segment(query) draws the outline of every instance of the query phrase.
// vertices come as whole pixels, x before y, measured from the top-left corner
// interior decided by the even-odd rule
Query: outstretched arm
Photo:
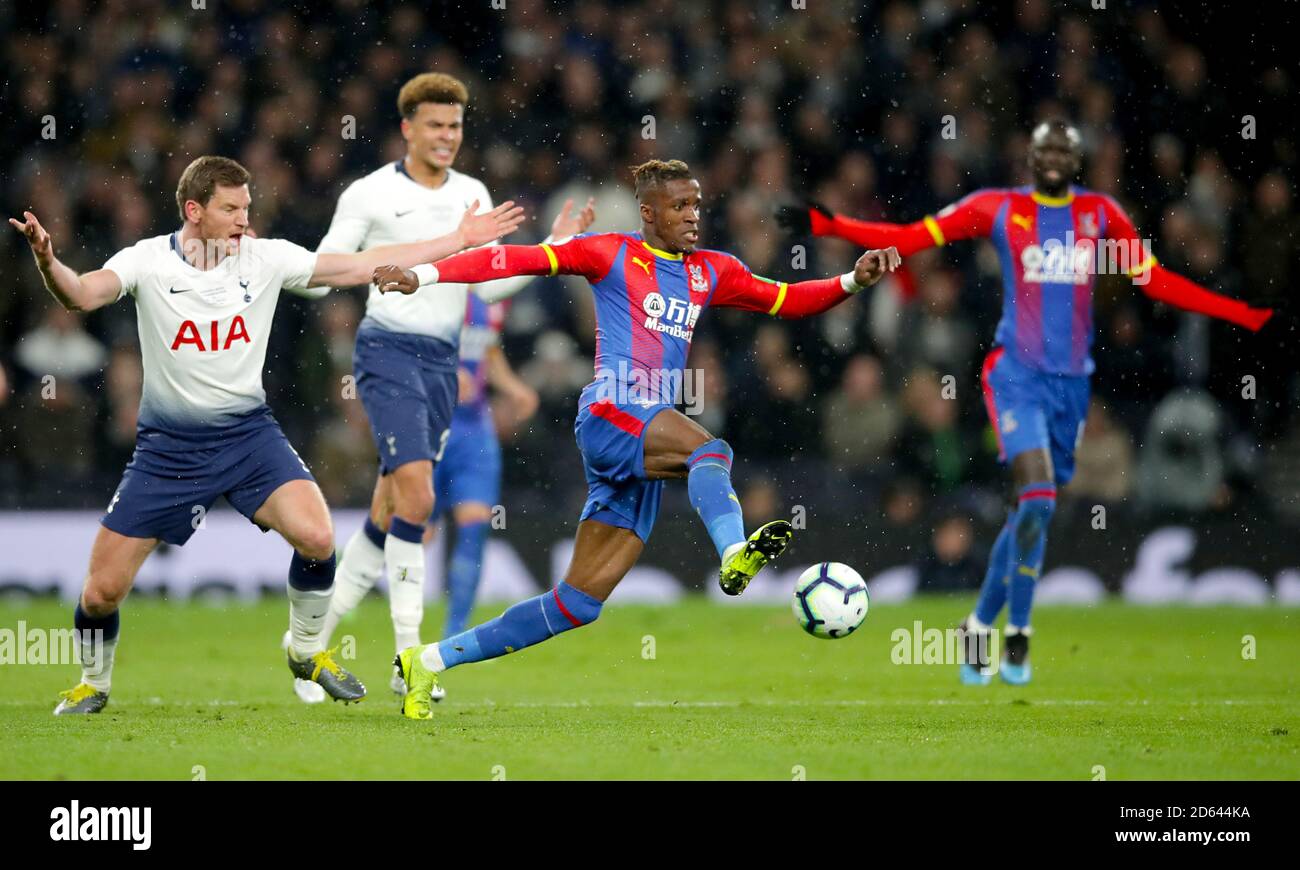
[[[764,312],[786,319],[794,319],[821,314],[878,281],[887,273],[895,271],[901,264],[901,257],[896,249],[892,248],[867,251],[857,261],[853,272],[835,277],[794,283],[776,282],[756,276],[736,258],[727,256],[719,269],[718,284],[709,304]]]
[[[119,276],[113,270],[101,269],[80,275],[57,259],[53,252],[52,239],[33,213],[25,210],[23,222],[10,218],[9,223],[23,233],[31,248],[45,287],[66,310],[88,312],[112,303],[120,297],[123,285]]]
[[[1148,254],[1129,217],[1114,200],[1107,198],[1105,202],[1106,216],[1106,237],[1123,243],[1111,253],[1120,261],[1116,263],[1148,297],[1180,309],[1217,318],[1257,332],[1272,316],[1273,310],[1255,308],[1243,302],[1211,291],[1159,265],[1154,256]]]
[[[315,270],[310,279],[312,285],[350,286],[369,282],[376,269],[386,263],[407,267],[440,259],[469,247],[486,244],[514,231],[523,220],[523,209],[508,201],[483,214],[475,214],[479,204],[475,200],[465,213],[457,229],[452,233],[426,241],[407,244],[382,246],[354,253],[320,253],[317,257]]]
[[[784,227],[800,234],[839,237],[870,248],[896,247],[901,256],[907,256],[930,247],[941,246],[953,241],[988,236],[991,230],[993,219],[1003,198],[1000,192],[990,190],[975,192],[936,214],[910,224],[862,221],[833,213],[816,203],[811,202],[795,207],[783,207],[777,210],[777,220]]]
[[[454,255],[433,264],[422,264],[411,270],[395,265],[385,265],[375,270],[373,281],[381,292],[412,293],[422,285],[436,283],[477,283],[520,275],[539,276],[553,276],[559,274],[580,275],[594,282],[603,278],[612,265],[613,243],[605,243],[611,236],[598,234],[591,236],[579,236],[557,244],[544,243],[536,245],[495,245]]]
[[[594,198],[589,198],[584,208],[574,214],[573,209],[574,203],[571,198],[565,201],[560,212],[553,222],[550,233],[542,244],[554,244],[585,232],[595,220]],[[520,275],[479,284],[472,288],[473,292],[483,300],[490,303],[499,302],[514,296],[531,283],[532,276]]]

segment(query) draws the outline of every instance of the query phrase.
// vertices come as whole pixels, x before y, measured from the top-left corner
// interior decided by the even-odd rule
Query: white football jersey
[[[487,189],[479,180],[450,169],[445,183],[435,190],[412,180],[400,159],[352,183],[340,196],[330,228],[316,250],[323,253],[350,253],[385,245],[422,241],[454,232],[467,208],[477,199],[481,213],[494,207]],[[366,309],[366,321],[388,331],[431,336],[455,345],[465,318],[467,285],[449,283],[423,289],[409,296],[398,293],[382,294],[371,284]]]
[[[135,298],[143,369],[140,424],[176,428],[222,426],[266,404],[262,376],[273,317],[281,288],[307,288],[318,255],[290,241],[244,237],[238,255],[228,257],[211,270],[201,271],[184,260],[178,246],[178,233],[146,239],[113,255],[103,266],[119,275],[124,291]]]

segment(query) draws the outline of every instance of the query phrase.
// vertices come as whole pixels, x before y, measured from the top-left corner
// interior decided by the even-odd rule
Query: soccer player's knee
[[[309,526],[300,534],[296,548],[303,557],[317,561],[327,560],[334,554],[335,545],[332,527],[329,523],[317,523]]]
[[[87,615],[98,618],[110,615],[119,608],[127,593],[128,585],[114,582],[105,575],[92,572],[88,578],[82,593],[82,609]]]
[[[1055,507],[1055,498],[1033,498],[1022,501],[1018,513],[1015,532],[1018,545],[1022,550],[1032,546],[1045,531],[1050,523]]]
[[[432,514],[434,506],[434,494],[431,485],[405,487],[398,492],[394,501],[393,515],[400,517],[408,522],[419,525],[426,523]]]

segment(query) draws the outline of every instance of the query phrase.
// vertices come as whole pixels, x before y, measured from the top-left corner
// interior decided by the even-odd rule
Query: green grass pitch
[[[135,600],[126,605],[111,704],[99,717],[51,717],[57,694],[77,681],[75,666],[0,665],[0,778],[282,779],[797,778],[1052,778],[1085,780],[1156,778],[1300,778],[1300,612],[1277,608],[1042,607],[1035,611],[1034,683],[1027,687],[962,688],[952,666],[893,664],[891,633],[920,619],[926,627],[948,628],[969,608],[969,599],[929,599],[873,608],[861,630],[847,639],[824,642],[801,633],[787,607],[725,606],[695,598],[670,608],[611,604],[596,624],[505,659],[456,669],[444,678],[450,695],[429,723],[404,720],[388,687],[391,636],[385,602],[371,598],[338,632],[356,637],[354,668],[371,692],[362,705],[302,705],[292,693],[279,642],[288,614],[284,602],[218,606]],[[70,606],[44,602],[0,602],[0,629],[69,627]],[[1242,658],[1246,635],[1254,637],[1255,659]],[[425,626],[440,626],[441,610],[428,609]]]

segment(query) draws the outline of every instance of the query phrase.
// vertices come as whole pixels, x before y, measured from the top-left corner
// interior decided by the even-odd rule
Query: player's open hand
[[[567,238],[585,232],[595,220],[594,198],[589,197],[583,209],[575,215],[571,213],[575,202],[572,198],[566,199],[560,212],[552,223],[551,234],[552,238],[557,240]]]
[[[19,221],[10,217],[9,223],[23,233],[38,261],[45,262],[52,258],[53,254],[51,237],[31,211],[24,211],[24,221]]]
[[[480,201],[474,200],[464,214],[458,227],[462,237],[464,247],[469,248],[485,245],[511,233],[520,226],[524,219],[524,210],[512,201],[508,201],[483,214],[476,214]]]
[[[383,293],[395,291],[407,295],[415,292],[421,284],[413,271],[394,265],[384,265],[376,268],[372,275],[372,283]]]
[[[892,246],[884,249],[866,251],[855,263],[854,280],[858,285],[865,287],[877,283],[886,273],[892,273],[902,265],[902,259],[896,247]]]

